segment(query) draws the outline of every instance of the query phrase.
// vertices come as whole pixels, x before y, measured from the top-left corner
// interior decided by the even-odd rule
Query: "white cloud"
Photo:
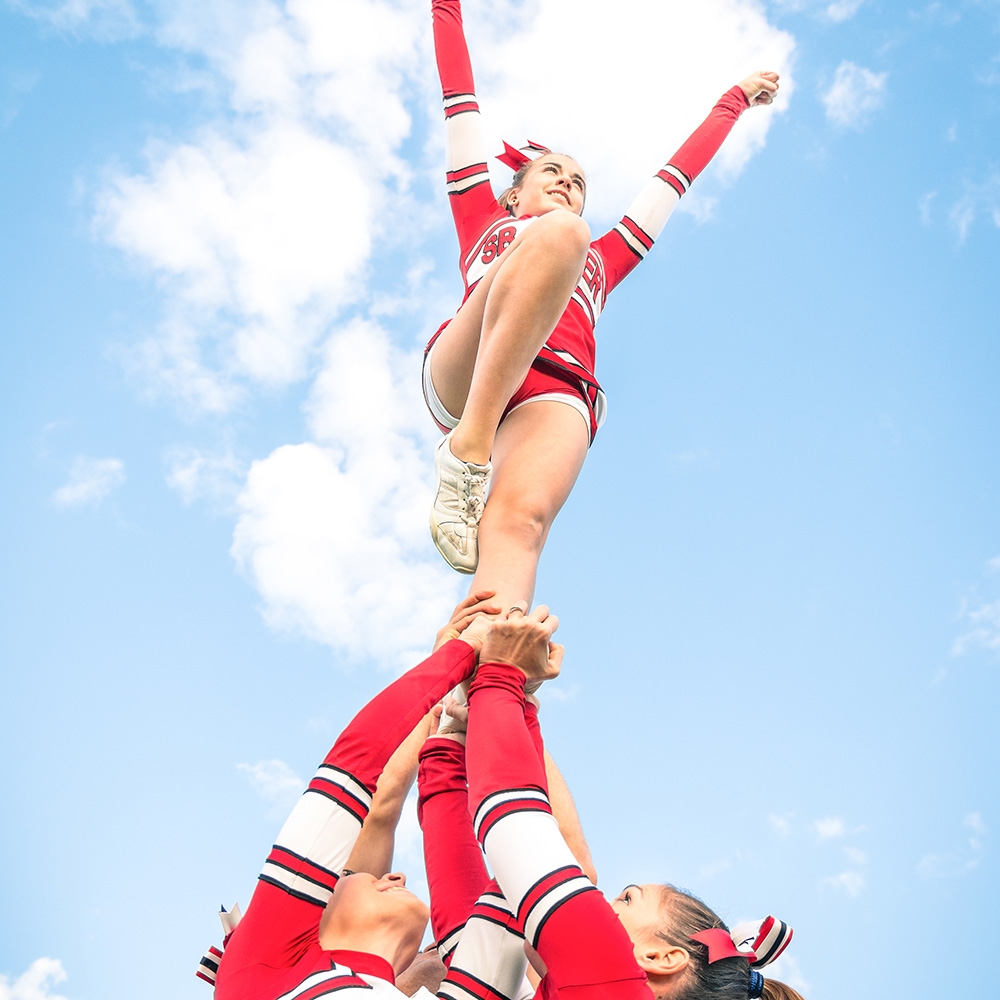
[[[821,880],[821,885],[844,891],[851,897],[858,897],[866,886],[866,881],[863,875],[854,871],[846,871],[839,874],[826,877]]]
[[[739,0],[707,0],[682,7],[650,4],[644,0],[618,0],[614,17],[606,17],[605,5],[574,0],[550,0],[519,16],[512,4],[498,4],[488,13],[480,8],[465,16],[478,70],[477,85],[489,135],[519,143],[528,137],[573,154],[588,170],[588,215],[603,220],[615,218],[625,209],[648,175],[654,172],[700,122],[720,93],[757,68],[775,69],[782,74],[782,89],[773,111],[785,109],[794,87],[790,73],[795,39],[769,24],[760,5]],[[764,144],[774,114],[757,110],[745,114],[716,158],[714,169],[731,179]],[[620,88],[606,85],[606,80],[629,80],[627,101]],[[588,81],[580,91],[567,96],[567,80]],[[510,175],[497,172],[497,180],[504,184]],[[539,93],[553,96],[540,102]]]
[[[253,789],[266,802],[273,807],[271,811],[276,815],[283,815],[291,809],[306,787],[306,782],[286,763],[279,759],[260,760],[255,764],[237,763],[237,769],[247,775]]]
[[[864,865],[867,861],[867,855],[865,851],[855,848],[849,847],[845,847],[844,850],[849,861],[856,866]]]
[[[888,72],[877,73],[848,61],[842,61],[836,70],[833,83],[821,98],[826,110],[827,118],[836,125],[859,129],[863,127],[873,112],[884,104]]]
[[[848,20],[854,16],[866,0],[835,0],[826,6],[824,13],[826,18],[836,23],[838,23]]]
[[[988,560],[987,567],[990,573],[996,572],[1000,572],[1000,556]]]
[[[844,835],[846,831],[845,825],[842,819],[838,817],[829,817],[816,820],[813,825],[814,829],[821,839],[827,839],[839,837]]]
[[[54,492],[52,499],[57,506],[72,507],[90,504],[97,505],[116,488],[125,482],[124,462],[116,458],[96,459],[85,456],[77,456],[71,469],[68,481]]]
[[[63,996],[52,992],[53,987],[68,978],[60,960],[44,957],[35,960],[21,976],[14,980],[0,973],[0,1000],[67,1000]]]
[[[241,512],[234,536],[233,555],[252,577],[265,600],[264,615],[274,627],[296,629],[353,657],[365,656],[403,668],[425,653],[429,637],[446,618],[458,596],[459,578],[446,567],[430,544],[426,520],[431,498],[431,434],[422,410],[418,384],[419,359],[392,348],[386,334],[374,324],[356,320],[331,339],[308,406],[314,442],[284,446],[253,465],[238,503]]]
[[[225,504],[234,500],[240,489],[245,471],[232,453],[210,454],[190,446],[176,446],[168,451],[165,457],[167,466],[166,483],[177,492],[186,506],[198,499],[208,499],[218,504]]]
[[[1000,228],[1000,170],[995,170],[982,182],[965,181],[963,195],[953,204],[949,214],[949,221],[958,238],[959,245],[964,243],[973,224],[977,218],[984,216],[990,220],[996,228]]]
[[[352,153],[299,125],[288,123],[253,131],[242,142],[208,131],[197,144],[146,150],[150,166],[145,176],[117,175],[99,198],[96,225],[106,240],[153,270],[188,324],[180,326],[187,350],[172,355],[186,357],[208,329],[222,342],[222,369],[266,383],[283,384],[302,376],[308,352],[328,321],[358,296],[361,277],[370,252],[372,224],[371,189],[359,160]],[[180,334],[175,324],[168,343]]]
[[[963,616],[973,627],[956,638],[952,647],[951,654],[956,657],[977,649],[984,649],[1000,656],[1000,599],[973,609],[964,611]]]

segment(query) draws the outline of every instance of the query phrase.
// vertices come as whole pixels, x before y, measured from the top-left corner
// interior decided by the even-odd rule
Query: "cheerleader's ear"
[[[649,977],[671,977],[683,972],[690,962],[690,955],[686,949],[663,942],[654,945],[636,949],[636,962]]]

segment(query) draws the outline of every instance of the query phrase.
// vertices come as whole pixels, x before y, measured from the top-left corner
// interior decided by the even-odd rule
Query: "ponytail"
[[[783,983],[761,977],[760,973],[751,969],[748,960],[742,957],[728,957],[709,963],[709,950],[706,945],[694,939],[694,935],[716,927],[728,933],[729,929],[717,914],[696,896],[670,885],[666,885],[662,905],[663,922],[657,932],[659,938],[670,945],[685,949],[689,956],[689,964],[683,978],[671,996],[671,1000],[746,1000],[750,997],[761,997],[765,1000],[804,1000],[798,992]]]

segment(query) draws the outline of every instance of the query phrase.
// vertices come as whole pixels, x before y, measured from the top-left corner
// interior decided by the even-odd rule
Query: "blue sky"
[[[573,152],[589,171],[591,226],[605,228],[726,87],[757,67],[783,73],[779,105],[746,116],[642,265],[612,297],[599,327],[599,369],[612,409],[544,554],[537,595],[559,612],[568,660],[542,711],[548,739],[574,790],[606,891],[630,881],[669,880],[695,890],[731,922],[775,912],[797,928],[781,974],[813,1000],[839,995],[931,997],[980,993],[996,893],[998,657],[1000,653],[1000,281],[1000,4],[708,0],[696,5],[620,0],[612,17],[594,1],[467,2],[466,14],[489,136],[538,139]],[[3,422],[2,701],[0,1000],[98,1000],[209,997],[192,970],[218,934],[217,905],[246,900],[285,809],[352,711],[429,643],[463,583],[440,563],[425,531],[434,430],[418,396],[419,349],[459,300],[456,253],[441,182],[442,130],[424,0],[134,3],[129,0],[8,0],[0,9],[0,222]],[[411,815],[401,829],[398,863],[419,881],[418,840]]]

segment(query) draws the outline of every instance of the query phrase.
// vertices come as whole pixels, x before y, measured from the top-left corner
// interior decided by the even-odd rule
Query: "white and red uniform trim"
[[[653,1000],[646,977],[635,961],[632,944],[610,905],[582,873],[560,833],[548,805],[543,764],[525,721],[524,674],[505,664],[482,663],[470,688],[470,713],[466,750],[470,800],[480,837],[494,874],[528,941],[532,943],[548,968],[538,995],[551,999],[563,992],[574,1000]]]
[[[723,95],[701,125],[640,192],[616,227],[591,243],[580,281],[536,363],[562,368],[582,380],[581,392],[592,411],[592,435],[603,420],[606,406],[595,372],[596,348],[594,329],[609,295],[647,253],[691,183],[714,156],[748,102],[738,86]],[[459,265],[465,286],[465,299],[517,235],[533,220],[529,216],[517,219],[499,205],[490,186],[471,62],[463,30],[460,0],[432,0],[435,51],[444,102],[447,139],[447,186],[460,249]],[[440,332],[440,328],[428,344],[428,350]]]
[[[261,872],[250,906],[227,942],[216,972],[216,1000],[312,1000],[335,993],[356,991],[387,1000],[404,996],[394,987],[392,967],[382,957],[361,953],[324,950],[319,943],[319,922],[367,815],[377,780],[390,756],[432,706],[475,669],[475,653],[469,644],[456,638],[390,685],[363,708],[339,737],[282,828]]]
[[[490,880],[473,829],[469,808],[464,748],[454,740],[430,739],[423,746],[418,777],[419,798],[418,813],[424,834],[425,859],[431,896],[432,924],[441,956],[449,971],[438,992],[446,1000],[526,1000],[535,993],[525,976],[526,963],[523,934],[517,929],[515,915],[496,882]]]

